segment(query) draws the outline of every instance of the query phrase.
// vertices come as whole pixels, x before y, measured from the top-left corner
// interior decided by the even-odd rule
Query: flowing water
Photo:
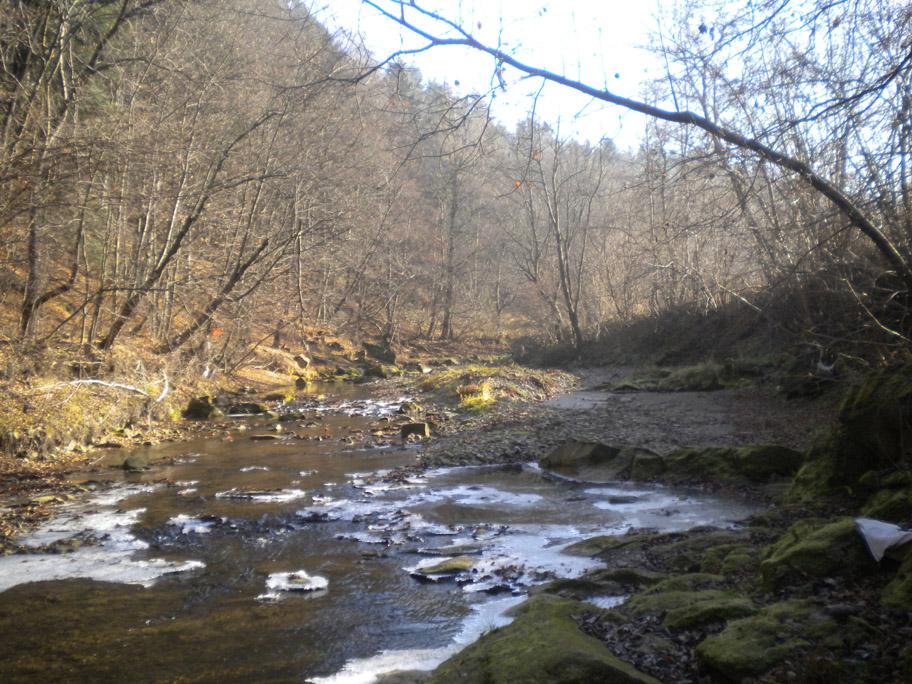
[[[504,611],[521,601],[528,588],[554,577],[578,575],[597,563],[560,552],[568,544],[596,534],[619,534],[634,526],[676,531],[702,524],[728,525],[753,511],[747,504],[667,489],[579,483],[553,477],[535,467],[441,469],[389,483],[382,472],[415,462],[417,447],[355,448],[350,435],[370,433],[372,422],[395,411],[398,401],[369,400],[360,388],[349,388],[348,394],[301,406],[298,424],[312,439],[253,440],[249,436],[268,433],[254,418],[237,421],[249,429],[224,438],[150,448],[147,454],[163,464],[144,474],[112,474],[112,481],[21,541],[37,552],[0,558],[0,681],[260,681],[371,682],[380,671],[430,668],[490,628],[507,623]],[[600,606],[616,605],[620,597],[599,597]],[[450,569],[440,563],[456,557]]]

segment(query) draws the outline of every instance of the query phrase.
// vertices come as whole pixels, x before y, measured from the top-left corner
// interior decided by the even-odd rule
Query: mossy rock
[[[243,402],[239,403],[233,404],[227,408],[227,414],[240,415],[255,415],[266,414],[270,412],[267,406],[254,402]]]
[[[467,556],[458,556],[456,557],[444,560],[436,564],[416,570],[417,574],[428,576],[455,574],[470,571],[474,566],[477,560]]]
[[[430,437],[431,433],[429,422],[416,422],[414,423],[408,423],[401,426],[400,431],[401,438],[405,440],[406,439],[413,435],[418,437],[425,438]]]
[[[752,445],[735,448],[680,449],[673,452],[666,459],[666,475],[681,479],[695,479],[734,482],[746,481],[758,483],[764,483],[776,478],[791,476],[797,472],[803,461],[803,455],[799,452],[785,447],[774,445]]]
[[[818,609],[816,605],[808,601],[794,600],[771,604],[752,616],[730,621],[722,632],[707,638],[697,646],[698,659],[705,668],[729,681],[740,681],[747,678],[760,676],[801,649],[809,647],[814,641],[833,634],[838,628],[835,622]]]
[[[539,461],[542,467],[550,469],[558,469],[576,467],[583,465],[601,465],[617,458],[621,449],[600,443],[571,440],[560,445]]]
[[[127,471],[134,472],[138,472],[148,470],[150,466],[147,457],[141,454],[134,453],[125,458],[122,464],[122,468]]]
[[[762,374],[753,366],[747,364],[706,362],[701,364],[671,368],[656,368],[639,371],[625,378],[610,389],[617,391],[655,391],[664,392],[713,391],[742,386],[751,382],[750,378],[755,378]]]
[[[657,533],[648,532],[642,533],[619,535],[605,535],[590,538],[571,544],[562,551],[570,555],[594,557],[601,556],[620,549],[642,548],[662,536]]]
[[[658,680],[641,672],[613,655],[602,642],[581,632],[572,616],[593,611],[592,607],[581,603],[542,594],[529,599],[515,611],[516,618],[510,625],[485,634],[479,640],[445,662],[432,673],[429,684],[587,684],[594,682],[609,684],[659,684]]]
[[[641,460],[655,458],[662,459],[656,454],[648,450],[634,447],[616,447],[595,442],[569,441],[556,448],[539,461],[543,468],[566,474],[590,481],[612,481],[623,478],[629,478],[632,465],[637,459]]]
[[[618,567],[596,570],[585,576],[591,576],[599,581],[608,582],[614,582],[621,585],[631,587],[636,587],[651,586],[668,578],[666,574],[635,567]]]
[[[897,489],[882,489],[870,497],[860,512],[863,516],[892,522],[904,522],[912,517],[912,488]]]
[[[728,545],[738,543],[743,543],[749,539],[751,533],[750,529],[736,530],[723,530],[715,528],[693,529],[685,535],[680,535],[680,540],[657,546],[652,551],[652,556],[664,566],[670,567],[682,572],[695,573],[701,570],[703,557],[708,550],[721,545]]]
[[[745,617],[756,613],[757,609],[750,600],[733,592],[710,589],[702,591],[670,591],[641,593],[630,598],[622,607],[623,612],[637,616],[651,615],[661,618],[666,626],[672,629],[688,629],[712,623]]]
[[[423,684],[428,681],[431,675],[429,672],[420,670],[399,670],[381,674],[374,680],[376,684]]]
[[[213,397],[208,395],[191,399],[182,414],[184,418],[194,420],[203,420],[221,417],[225,414],[215,405],[215,401]]]
[[[423,411],[422,407],[416,403],[411,401],[404,401],[397,410],[397,413],[403,415],[408,415],[420,413]]]
[[[722,544],[710,548],[705,551],[701,560],[701,564],[700,568],[702,572],[712,573],[716,573],[720,572],[724,559],[734,550],[748,548],[744,544]]]
[[[722,575],[699,572],[695,573],[687,573],[671,576],[659,581],[645,591],[646,593],[687,592],[715,588],[721,585],[726,581]]]
[[[912,611],[912,553],[908,553],[899,568],[894,578],[884,589],[881,595],[881,603],[885,606],[900,609],[907,611]]]
[[[912,365],[905,365],[873,374],[847,392],[841,404],[835,424],[827,435],[816,443],[807,454],[807,464],[799,471],[788,497],[797,501],[812,501],[826,495],[840,494],[865,499],[875,492],[871,479],[865,476],[870,471],[880,472],[909,471],[910,451],[907,437],[912,431]]]
[[[661,479],[667,469],[665,458],[657,454],[640,451],[634,455],[629,467],[628,476],[630,480],[645,481],[651,481]]]
[[[869,556],[852,518],[846,517],[832,522],[810,519],[797,522],[776,542],[767,549],[766,558],[760,565],[763,584],[774,589],[800,583],[810,579],[854,574],[874,570],[875,563]]]
[[[594,570],[578,578],[572,579],[558,579],[543,586],[539,591],[568,598],[583,599],[598,595],[611,595],[624,594],[641,587],[653,585],[667,578],[664,574],[637,568],[626,567]]]
[[[363,373],[361,377],[365,378],[382,379],[388,379],[396,376],[401,375],[401,371],[397,366],[382,364],[373,364],[363,368]]]

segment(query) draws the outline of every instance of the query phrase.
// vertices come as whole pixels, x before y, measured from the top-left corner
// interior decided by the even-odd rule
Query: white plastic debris
[[[906,530],[894,524],[868,518],[856,518],[855,522],[858,530],[875,560],[879,562],[888,549],[906,544],[912,540],[912,530]]]

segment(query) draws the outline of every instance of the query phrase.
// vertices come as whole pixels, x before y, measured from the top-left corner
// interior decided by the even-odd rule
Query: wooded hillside
[[[654,117],[636,153],[619,152],[611,142],[583,143],[534,115],[512,131],[493,121],[483,95],[460,97],[387,56],[369,55],[348,37],[329,34],[304,4],[262,0],[15,0],[0,9],[0,87],[3,103],[0,166],[0,331],[8,343],[76,346],[94,354],[122,343],[141,344],[161,355],[184,349],[219,367],[231,367],[257,340],[298,347],[310,325],[385,340],[534,337],[579,347],[620,322],[729,311],[824,350],[883,359],[908,347],[906,268],[912,248],[912,10],[887,0],[844,2],[677,4],[656,47],[669,67],[644,102],[667,103],[806,165],[790,168],[723,137]],[[825,180],[876,229],[900,260],[885,258],[885,249],[814,185],[809,174]]]

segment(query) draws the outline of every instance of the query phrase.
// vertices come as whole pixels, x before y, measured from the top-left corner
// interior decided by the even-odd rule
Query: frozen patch
[[[543,497],[537,494],[510,492],[489,486],[479,485],[463,485],[445,489],[435,489],[420,495],[421,501],[430,502],[449,500],[460,505],[475,506],[505,505],[514,506],[532,506],[542,501]]]
[[[184,572],[205,567],[202,562],[193,560],[179,562],[160,559],[134,559],[135,554],[148,548],[148,544],[131,534],[131,529],[145,509],[120,511],[110,508],[123,498],[155,489],[147,486],[116,487],[97,496],[85,503],[63,508],[60,515],[20,540],[23,545],[35,549],[54,544],[72,542],[72,551],[65,553],[30,553],[0,557],[0,592],[26,582],[82,578],[147,586],[163,575]]]
[[[311,576],[306,571],[301,570],[293,572],[270,573],[266,583],[267,592],[258,596],[257,600],[276,600],[282,597],[283,593],[290,592],[300,592],[305,593],[321,591],[327,589],[329,584],[326,578],[319,576]]]
[[[223,520],[210,517],[205,519],[195,518],[182,513],[169,519],[168,524],[179,528],[182,534],[207,534],[219,522],[223,522]]]
[[[270,471],[270,468],[266,466],[248,466],[240,468],[240,472],[266,471]]]
[[[621,605],[626,601],[628,597],[624,595],[614,595],[610,596],[596,596],[585,599],[585,602],[606,610],[615,608]]]
[[[296,500],[306,496],[306,492],[302,490],[298,489],[266,490],[268,491],[256,490],[241,490],[233,487],[233,489],[216,493],[215,497],[221,499],[244,500],[259,503],[281,503]]]
[[[461,631],[449,645],[433,649],[387,650],[370,657],[352,660],[347,663],[339,673],[325,677],[317,677],[306,680],[311,684],[371,684],[382,674],[398,671],[418,670],[425,671],[432,670],[445,660],[454,655],[488,631],[505,626],[513,620],[504,614],[523,601],[525,597],[509,597],[489,601],[473,606],[473,612],[464,620]]]

